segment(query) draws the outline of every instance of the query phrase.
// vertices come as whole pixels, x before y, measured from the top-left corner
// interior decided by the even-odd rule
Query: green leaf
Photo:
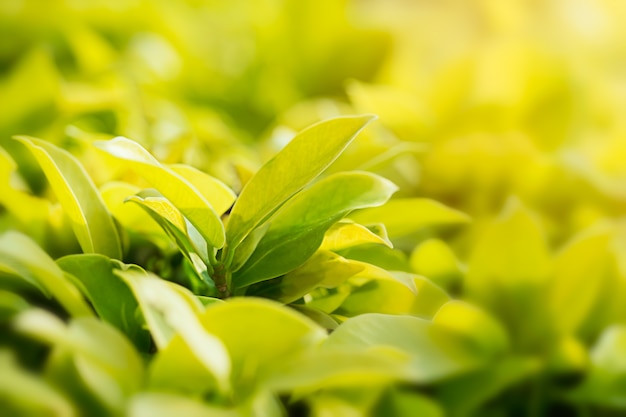
[[[127,198],[140,192],[142,188],[136,186],[125,182],[114,181],[105,183],[100,189],[102,197],[109,210],[119,224],[128,232],[140,234],[149,237],[150,241],[162,247],[170,244],[170,239],[158,224],[151,221],[147,221],[145,210],[136,205],[130,204],[125,204]]]
[[[256,249],[259,243],[269,228],[270,224],[271,223],[267,222],[250,232],[238,247],[234,254],[230,270],[234,272],[237,271],[245,264]]]
[[[361,245],[349,247],[336,252],[344,257],[352,260],[365,262],[386,270],[397,271],[411,272],[411,268],[407,257],[405,253],[397,249],[390,247],[377,244],[366,243]]]
[[[626,339],[626,325],[613,325],[604,331],[590,352],[592,368],[584,382],[569,394],[567,398],[576,403],[591,403],[626,411],[626,393],[624,389],[626,382]]]
[[[264,165],[246,185],[242,191],[232,210],[227,227],[228,248],[233,251],[251,231],[268,219],[282,204],[314,179],[331,164],[365,126],[376,117],[371,115],[362,116],[340,117],[318,123],[302,131],[279,153]]]
[[[162,392],[166,391],[182,393],[188,396],[214,396],[219,390],[217,378],[211,368],[196,355],[190,346],[180,334],[173,336],[168,344],[161,348],[150,363],[147,385],[149,389]]]
[[[550,265],[550,260],[546,240],[540,226],[531,213],[518,203],[512,202],[504,209],[502,214],[489,225],[480,237],[471,256],[466,284],[470,293],[478,297],[485,297],[496,289],[526,285],[535,285],[546,280]],[[496,297],[500,295],[491,294]]]
[[[337,173],[321,180],[292,198],[270,220],[269,228],[257,246],[255,251],[241,269],[233,275],[233,285],[238,288],[278,276],[296,268],[309,258],[322,243],[326,230],[333,224],[354,209],[376,206],[384,203],[397,189],[395,185],[381,177],[365,172]]]
[[[279,304],[265,300],[247,297],[230,299],[226,302],[213,304],[202,314],[201,321],[205,331],[217,338],[224,344],[232,361],[231,384],[233,388],[233,393],[238,401],[244,400],[262,386],[261,382],[264,377],[275,370],[278,365],[299,357],[306,352],[312,351],[326,336],[326,331],[307,318]],[[181,335],[173,338],[170,344],[160,351],[151,366],[150,375],[150,384],[152,388],[160,390],[170,390],[205,395],[214,389],[214,383],[210,374],[193,353],[188,343],[184,343],[186,338]]]
[[[445,382],[438,389],[438,398],[447,406],[450,416],[460,416],[480,415],[477,410],[484,404],[510,387],[531,377],[541,369],[539,360],[532,358],[513,356],[491,362],[488,366]]]
[[[451,300],[442,306],[437,312],[433,319],[433,323],[440,327],[448,329],[453,333],[458,334],[459,338],[458,343],[464,345],[468,351],[472,351],[477,355],[482,355],[487,359],[500,355],[506,352],[510,349],[510,342],[509,337],[505,329],[496,319],[486,312],[475,306],[458,300]]]
[[[9,291],[1,290],[0,288],[0,323],[7,320],[11,318],[16,314],[29,308],[29,303],[25,299],[14,293]]]
[[[395,388],[382,398],[376,409],[376,415],[383,416],[406,416],[413,415],[423,417],[443,417],[447,415],[436,401],[423,394],[417,393],[411,390]]]
[[[76,363],[75,356],[71,349],[56,345],[51,349],[51,353],[47,359],[43,373],[43,377],[55,387],[62,391],[67,397],[71,399],[76,408],[82,410],[89,410],[89,413],[95,417],[106,417],[113,413],[120,411],[118,410],[112,410],[111,404],[106,404],[106,398],[96,392],[88,386],[83,377],[79,368]],[[116,390],[114,386],[107,387],[103,386],[101,390]]]
[[[395,271],[390,272],[370,265],[358,274],[358,278],[352,280],[355,287],[342,303],[335,313],[351,317],[366,313],[403,314],[408,314],[430,319],[435,316],[440,307],[449,301],[449,296],[440,288],[427,279],[418,275]]]
[[[312,320],[320,326],[330,331],[334,330],[338,326],[338,322],[334,318],[322,311],[315,309],[303,304],[292,304],[288,306],[305,316]]]
[[[221,248],[225,241],[223,224],[214,209],[201,192],[184,177],[173,170],[162,165],[146,150],[136,142],[122,137],[118,137],[108,141],[98,141],[94,144],[99,148],[118,158],[129,162],[129,166],[150,183],[179,209],[182,213],[196,228],[209,244],[215,248]]]
[[[15,321],[15,328],[20,332],[41,341],[70,351],[74,358],[74,362],[85,384],[105,402],[111,409],[121,410],[126,398],[140,389],[143,377],[143,364],[138,354],[127,340],[116,330],[111,326],[93,317],[75,318],[67,325],[53,315],[43,310],[33,309],[20,314]]]
[[[113,220],[93,182],[77,159],[68,152],[42,140],[20,136],[16,138],[32,152],[41,167],[66,214],[70,220],[75,234],[84,252],[89,253],[98,253],[121,260],[122,250],[119,235]]]
[[[249,298],[234,298],[225,303],[217,304],[206,310],[201,319],[206,330],[220,339],[227,348],[233,363],[233,386],[244,390],[252,388],[256,380],[265,374],[270,373],[277,364],[288,361],[316,348],[326,337],[326,331],[309,319],[280,304],[266,300]]]
[[[10,226],[14,227],[18,227],[39,242],[44,242],[47,223],[50,215],[51,208],[51,204],[49,200],[32,195],[25,190],[14,188],[13,185],[16,177],[22,179],[17,172],[17,165],[10,155],[0,146],[0,204],[18,221]]]
[[[332,251],[337,251],[359,245],[375,243],[393,247],[390,241],[376,234],[366,227],[350,221],[342,221],[335,224],[329,228],[325,235],[322,243],[320,249]]]
[[[331,290],[323,288],[316,289],[309,294],[311,297],[306,300],[306,306],[313,309],[329,314],[338,309],[351,293],[352,289],[350,284],[346,284]]]
[[[444,241],[437,239],[428,239],[415,248],[411,254],[410,259],[410,264],[413,271],[428,278],[439,285],[448,290],[453,289],[458,289],[462,283],[463,275],[462,267],[452,250]]]
[[[352,213],[349,217],[356,222],[365,225],[376,223],[383,223],[386,227],[389,237],[392,239],[412,234],[428,227],[452,226],[466,223],[470,220],[467,215],[430,199],[420,198],[400,198],[391,200],[381,207],[369,208]]]
[[[313,416],[389,416],[386,414],[376,414],[373,409],[380,398],[384,390],[384,386],[376,385],[370,386],[361,386],[353,388],[343,388],[331,390],[321,390],[306,397],[306,402],[310,409]]]
[[[58,417],[73,417],[78,415],[74,405],[63,394],[58,391],[39,375],[32,374],[19,367],[12,355],[4,350],[0,350],[0,386],[0,397],[2,401],[0,410],[7,411],[3,409],[7,405],[5,401],[12,405],[11,409],[22,411],[19,415],[52,415]]]
[[[120,262],[101,255],[91,254],[80,254],[66,256],[57,260],[57,265],[77,279],[82,285],[83,291],[100,318],[110,323],[122,331],[140,348],[147,351],[150,343],[149,335],[143,327],[142,323],[136,316],[139,306],[128,285],[113,271],[125,269],[125,265]]]
[[[181,286],[168,282],[135,267],[136,268],[115,272],[128,283],[136,297],[157,346],[160,350],[167,349],[177,333],[201,364],[215,377],[221,392],[229,390],[228,378],[231,372],[231,359],[222,342],[212,334],[203,329],[200,314],[205,310],[201,302],[190,292]],[[219,302],[206,310],[212,310],[220,306]]]
[[[206,243],[197,230],[170,201],[161,195],[157,190],[151,189],[146,189],[133,196],[128,197],[126,201],[136,203],[149,214],[175,242],[182,252],[189,260],[198,274],[203,280],[208,281],[209,278],[207,268],[210,260]]]
[[[359,262],[350,261],[340,256],[328,251],[318,251],[307,261],[301,266],[282,277],[280,281],[265,288],[256,295],[275,299],[287,304],[297,300],[316,288],[321,287],[331,288],[339,285],[344,282],[349,278],[364,270],[365,266]]]
[[[32,284],[41,290],[45,296],[55,298],[72,316],[92,316],[93,312],[83,298],[79,291],[61,269],[38,245],[25,235],[15,232],[6,232],[0,236],[0,271],[4,270]]]
[[[142,393],[135,396],[130,400],[127,411],[125,415],[129,417],[169,417],[174,416],[197,417],[237,417],[243,415],[233,410],[228,410],[210,406],[197,399],[194,399],[187,396],[177,395],[169,393],[160,392],[158,393]]]
[[[534,350],[551,343],[551,321],[546,319],[550,314],[547,303],[547,280],[551,265],[551,260],[543,230],[530,211],[524,208],[519,202],[511,201],[505,208],[502,214],[484,229],[474,247],[469,262],[464,288],[469,299],[489,310],[503,322],[511,333],[515,344],[521,349]]]
[[[288,392],[295,389],[300,395],[317,390],[329,390],[335,388],[348,388],[386,385],[392,381],[406,381],[410,379],[410,372],[407,372],[407,367],[410,363],[410,356],[396,350],[379,347],[365,350],[343,349],[325,349],[302,357],[294,361],[286,361],[276,364],[268,380],[263,383],[268,387],[279,392]]]
[[[226,185],[217,179],[193,167],[186,165],[179,164],[168,166],[171,170],[183,177],[197,189],[211,205],[219,216],[223,214],[233,205],[237,195]]]
[[[609,225],[591,230],[576,238],[563,249],[555,259],[554,276],[550,283],[550,291],[549,295],[550,307],[559,330],[565,334],[572,334],[580,330],[582,325],[597,317],[592,314],[597,306],[606,302],[604,295],[616,266],[614,256],[610,249],[613,239],[614,232]]]
[[[411,359],[408,370],[413,381],[421,383],[432,383],[476,368],[483,363],[483,358],[475,356],[456,344],[456,338],[453,333],[426,320],[408,316],[397,316],[378,314],[364,314],[350,319],[340,325],[328,338],[324,345],[324,349],[351,349],[355,351],[377,347],[385,347],[392,348],[409,355]]]

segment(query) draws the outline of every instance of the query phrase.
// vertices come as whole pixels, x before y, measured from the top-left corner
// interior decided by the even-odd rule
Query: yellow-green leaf
[[[275,365],[300,355],[317,347],[326,337],[326,331],[304,316],[277,303],[266,300],[247,297],[232,299],[225,303],[215,305],[207,309],[201,319],[206,330],[219,338],[227,348],[233,363],[233,386],[245,386],[266,373],[270,373]]]
[[[386,202],[397,189],[393,183],[377,175],[365,172],[347,172],[334,174],[321,180],[295,196],[280,209],[270,220],[270,226],[251,256],[241,269],[232,276],[235,287],[241,287],[278,276],[296,268],[312,255],[322,242],[325,231],[333,224],[354,209],[377,206]]]
[[[348,260],[332,252],[323,250],[319,250],[308,260],[301,266],[285,275],[275,284],[271,284],[263,288],[262,291],[255,294],[261,296],[278,300],[286,304],[288,304],[302,297],[317,287],[323,287],[330,288],[335,287],[346,281],[350,277],[354,276],[366,268],[362,262]]]
[[[20,230],[28,231],[29,236],[33,237],[38,241],[42,241],[46,231],[45,227],[50,215],[51,203],[46,199],[34,196],[24,190],[15,188],[13,186],[17,168],[17,165],[11,156],[0,146],[0,203],[19,223]]]
[[[340,117],[318,123],[302,131],[279,153],[264,165],[246,185],[242,191],[232,210],[227,227],[228,246],[234,250],[250,232],[270,217],[284,202],[309,183],[334,161],[364,127],[376,117],[371,115]]]
[[[133,196],[128,197],[127,201],[135,203],[144,209],[166,232],[176,243],[186,256],[193,262],[194,262],[190,254],[197,253],[203,261],[208,263],[208,253],[206,243],[198,234],[198,232],[195,228],[169,200],[164,197],[156,190],[150,189],[146,189]]]
[[[345,321],[331,334],[323,345],[323,349],[349,349],[356,351],[366,349],[386,347],[407,354],[411,357],[411,362],[406,368],[415,382],[428,383],[441,380],[456,374],[474,369],[484,363],[484,358],[475,356],[457,344],[453,333],[442,327],[438,327],[429,321],[409,316],[396,316],[380,314],[364,314]]]
[[[39,163],[66,214],[70,220],[75,234],[84,252],[89,253],[99,253],[119,260],[122,256],[120,239],[114,222],[94,184],[78,160],[66,151],[44,141],[33,138],[23,137],[17,137],[32,153]]]
[[[227,185],[215,178],[189,165],[176,164],[170,166],[170,169],[183,177],[197,189],[211,205],[218,215],[224,214],[232,205],[236,199],[236,195]]]
[[[49,415],[59,417],[74,417],[79,415],[75,408],[75,404],[39,375],[27,371],[18,366],[17,361],[10,352],[3,350],[0,353],[0,389],[0,396],[3,400],[3,405],[6,400],[22,415]]]
[[[219,338],[203,329],[200,315],[205,308],[194,295],[183,287],[163,280],[137,268],[115,272],[128,283],[136,297],[156,344],[159,349],[166,349],[178,334],[201,364],[215,377],[221,392],[229,390],[229,378],[231,370],[231,362],[228,352]]]
[[[443,304],[449,301],[449,296],[440,288],[427,279],[417,275],[396,271],[392,272],[361,262],[367,267],[353,279],[355,287],[336,312],[346,316],[355,316],[366,313],[403,314],[408,314],[425,318],[432,318]]]
[[[325,235],[322,243],[319,249],[334,251],[345,249],[350,247],[368,243],[377,243],[392,247],[391,241],[376,234],[366,227],[356,223],[348,221],[341,221],[332,226],[328,230]]]
[[[231,384],[235,398],[241,400],[261,387],[262,378],[274,372],[278,365],[297,359],[303,354],[313,351],[326,337],[326,331],[304,316],[284,306],[268,300],[247,297],[230,299],[224,303],[215,303],[199,316],[205,332],[215,337],[223,343],[232,361]],[[181,390],[201,395],[215,388],[213,379],[193,350],[193,346],[186,342],[186,336],[182,333],[173,338],[170,344],[160,351],[151,366],[150,385],[156,389]]]
[[[593,311],[598,305],[607,302],[604,295],[609,285],[612,275],[616,273],[616,260],[611,248],[614,233],[610,226],[595,228],[577,237],[564,248],[555,259],[554,276],[549,285],[549,306],[555,318],[555,323],[559,330],[566,334],[575,334],[585,323],[594,318]]]
[[[350,215],[351,219],[358,223],[366,225],[376,223],[383,223],[386,227],[390,238],[395,238],[411,234],[427,227],[449,226],[463,224],[469,222],[469,217],[463,213],[459,212],[433,200],[422,198],[401,198],[391,200],[381,207],[370,208],[358,211]]]
[[[136,395],[132,398],[128,405],[126,416],[131,417],[169,417],[174,416],[197,417],[242,417],[242,414],[233,409],[219,408],[209,405],[199,399],[188,396],[162,392],[147,392]]]
[[[478,354],[484,354],[487,359],[506,352],[510,346],[508,334],[502,325],[491,315],[479,308],[470,304],[457,300],[452,300],[443,305],[438,311],[433,319],[433,323],[440,327],[444,327],[459,336],[459,344],[467,345],[468,349],[472,349]]]
[[[449,289],[453,288],[457,289],[461,284],[463,277],[463,272],[460,264],[452,250],[444,241],[437,239],[428,239],[415,248],[410,257],[410,264],[413,271],[418,274],[423,275],[444,288]]]
[[[73,355],[76,368],[83,382],[112,409],[120,411],[127,397],[133,394],[140,388],[143,377],[143,363],[138,353],[127,339],[113,327],[93,317],[87,317],[75,318],[67,324],[49,312],[33,308],[22,313],[15,319],[15,328],[20,332],[48,344],[68,350]]]
[[[221,248],[225,241],[223,224],[211,204],[198,189],[183,176],[173,170],[162,165],[146,150],[136,142],[122,137],[117,137],[108,141],[98,141],[94,144],[101,149],[118,158],[127,161],[132,168],[177,207],[182,213],[196,228],[212,247]]]
[[[533,217],[532,213],[518,202],[512,200],[500,216],[487,226],[474,246],[469,262],[464,288],[468,297],[499,317],[512,333],[513,343],[524,349],[540,349],[542,344],[551,343],[547,338],[552,322],[545,317],[549,316],[547,286],[551,263],[550,253],[540,223]]]
[[[0,235],[0,271],[4,270],[25,280],[36,286],[48,297],[54,297],[72,316],[90,316],[94,313],[82,296],[79,291],[56,263],[34,242],[30,238],[20,233],[10,231]]]

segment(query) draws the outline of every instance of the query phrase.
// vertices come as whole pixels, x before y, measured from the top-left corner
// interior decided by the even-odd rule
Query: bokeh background
[[[291,133],[319,119],[345,113],[371,112],[380,115],[375,141],[388,148],[404,143],[403,154],[412,154],[417,163],[395,161],[405,194],[427,194],[477,215],[498,211],[507,197],[515,194],[545,215],[552,239],[560,240],[605,215],[619,215],[624,206],[625,123],[622,113],[626,100],[626,38],[623,27],[626,5],[617,0],[473,1],[390,0],[254,1],[36,1],[4,0],[0,5],[0,135],[3,145],[13,155],[21,152],[8,139],[15,134],[30,134],[58,143],[79,142],[89,134],[123,135],[146,144],[163,160],[184,162],[217,172],[231,184],[233,160],[253,168],[258,156],[241,149],[241,145],[271,154]],[[38,176],[26,175],[30,186],[41,192]]]
[[[588,404],[617,412],[626,408],[626,204],[626,4],[621,0],[234,0],[0,0],[0,144],[1,148],[0,230],[17,228],[31,235],[55,257],[73,252],[77,244],[49,231],[64,228],[37,214],[52,196],[34,159],[11,136],[21,133],[42,138],[78,154],[98,184],[111,180],[110,170],[102,170],[89,143],[119,135],[137,140],[164,162],[191,164],[223,180],[235,190],[299,130],[318,120],[342,114],[376,113],[379,118],[330,169],[365,169],[380,173],[401,186],[397,196],[432,198],[469,215],[473,221],[466,227],[393,241],[413,270],[428,276],[451,293],[491,312],[511,332],[515,352],[541,357],[547,369],[564,370],[566,376],[594,375],[555,402]],[[14,202],[31,198],[30,212]],[[443,259],[435,267],[424,259]]]

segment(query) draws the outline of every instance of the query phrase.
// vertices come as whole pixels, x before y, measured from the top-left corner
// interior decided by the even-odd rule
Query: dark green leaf
[[[138,303],[127,285],[114,271],[123,269],[124,265],[120,262],[101,255],[80,254],[67,256],[57,260],[57,265],[77,279],[82,285],[85,294],[100,317],[122,331],[140,348],[147,351],[150,343],[149,335],[145,330],[141,321],[137,319]]]

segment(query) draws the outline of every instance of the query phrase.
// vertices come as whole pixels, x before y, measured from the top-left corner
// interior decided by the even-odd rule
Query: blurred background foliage
[[[77,251],[77,246],[35,161],[12,135],[23,134],[40,137],[77,154],[99,186],[120,177],[88,144],[120,134],[138,141],[164,162],[190,164],[214,175],[236,190],[297,131],[318,120],[342,114],[376,113],[380,120],[357,139],[330,170],[363,169],[382,174],[400,186],[398,197],[429,197],[470,215],[472,222],[461,228],[389,236],[397,248],[394,268],[423,274],[452,294],[488,311],[508,329],[514,355],[536,355],[555,378],[575,379],[574,389],[549,393],[560,401],[620,409],[626,408],[626,230],[623,218],[626,208],[626,3],[620,0],[232,0],[0,0],[0,145],[6,152],[0,152],[0,230],[16,228],[26,232],[55,257]],[[469,375],[475,381],[520,380],[536,373],[522,361],[510,361]],[[439,388],[435,396],[457,412],[472,408],[472,387],[453,381]],[[320,396],[315,407],[340,399]],[[389,400],[400,407],[404,397],[399,393]],[[501,401],[519,403],[516,396]]]

